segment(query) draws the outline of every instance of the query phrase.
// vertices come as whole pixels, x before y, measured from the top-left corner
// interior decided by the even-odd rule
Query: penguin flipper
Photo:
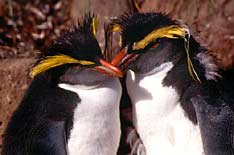
[[[198,97],[193,97],[191,100],[194,106],[197,118],[198,123],[200,128],[203,144],[204,150],[206,155],[233,155],[234,153],[233,145],[234,127],[234,114],[233,110],[229,105],[229,104],[222,99],[220,98],[213,98],[205,96],[196,96]]]
[[[47,155],[65,155],[69,154],[67,152],[66,136],[65,129],[65,122],[63,121],[50,121],[45,125],[43,126],[33,138],[31,147],[30,148],[30,152],[31,152],[36,155],[42,155],[40,154]]]
[[[63,121],[59,121],[45,120],[38,123],[40,124],[35,124],[29,128],[23,130],[23,132],[16,132],[16,131],[13,125],[12,127],[7,130],[3,145],[2,154],[3,155],[67,155],[66,143],[65,128],[65,122]]]

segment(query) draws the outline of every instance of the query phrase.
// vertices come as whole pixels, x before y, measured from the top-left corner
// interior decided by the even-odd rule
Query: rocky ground
[[[109,17],[119,16],[121,13],[129,12],[129,8],[127,0],[119,0],[115,1],[103,0],[61,0],[43,1],[43,3],[38,0],[33,1],[23,0],[14,1],[10,7],[6,0],[0,0],[0,77],[1,81],[0,86],[0,147],[1,145],[1,139],[5,127],[12,113],[18,105],[27,87],[31,80],[28,75],[31,66],[35,59],[37,51],[42,49],[50,44],[51,42],[60,32],[74,24],[88,9],[97,14],[101,17],[98,39],[103,46],[103,37],[102,25],[104,21],[108,21]],[[200,42],[205,45],[216,57],[221,67],[228,69],[233,67],[234,63],[234,0],[218,0],[220,1],[210,0],[205,1],[199,0],[193,0],[189,1],[183,0],[164,0],[163,2],[159,0],[141,0],[143,11],[159,11],[169,13],[173,18],[182,20],[190,25],[197,33],[196,35],[200,37]],[[10,10],[13,9],[13,16]]]

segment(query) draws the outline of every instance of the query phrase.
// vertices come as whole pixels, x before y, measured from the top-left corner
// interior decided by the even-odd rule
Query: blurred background
[[[30,82],[29,71],[33,63],[38,52],[49,46],[56,37],[63,31],[77,23],[78,18],[81,18],[86,13],[90,11],[98,15],[100,19],[99,26],[98,37],[101,47],[104,47],[104,37],[103,24],[109,21],[108,19],[112,17],[116,17],[124,13],[130,13],[131,9],[129,0],[45,0],[0,0],[0,150],[1,148],[1,141],[3,136],[3,132],[12,113],[18,105],[27,87]],[[143,11],[146,12],[152,11],[168,13],[172,18],[182,20],[186,23],[189,24],[199,38],[196,39],[211,52],[217,59],[219,66],[225,69],[231,69],[234,65],[234,0],[158,0],[137,0]]]

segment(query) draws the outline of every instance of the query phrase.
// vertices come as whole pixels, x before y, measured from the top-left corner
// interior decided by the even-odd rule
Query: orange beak
[[[108,62],[102,59],[99,60],[102,65],[103,66],[98,66],[94,68],[101,73],[105,74],[109,76],[119,77],[123,77],[123,75],[122,71],[121,71],[116,67]]]
[[[121,69],[125,68],[124,66],[128,65],[130,63],[135,59],[137,58],[139,54],[135,53],[127,53],[128,49],[127,45],[126,47],[121,50],[114,58],[111,63],[112,65],[120,67],[120,66],[124,68]]]
[[[118,65],[127,54],[127,47],[126,47],[122,49],[115,57],[112,61],[111,64],[115,66]]]

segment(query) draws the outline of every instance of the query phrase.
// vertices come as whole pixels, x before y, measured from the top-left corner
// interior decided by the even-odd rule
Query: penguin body
[[[101,50],[95,37],[94,17],[89,14],[81,24],[77,27],[70,31],[66,32],[59,37],[46,53],[42,55],[34,67],[31,72],[33,79],[20,104],[12,116],[5,131],[5,135],[3,141],[2,155],[75,155],[79,154],[86,155],[113,155],[117,153],[120,135],[119,105],[121,94],[121,87],[117,78],[113,77],[118,69],[102,59],[102,55]],[[107,76],[112,74],[112,77]]]
[[[121,94],[121,86],[119,80],[115,78],[106,79],[106,80],[95,88],[89,89],[81,88],[77,85],[59,84],[59,87],[76,93],[78,94],[81,100],[76,109],[74,110],[73,127],[70,132],[70,138],[68,142],[68,148],[71,154],[85,154],[92,155],[90,154],[103,155],[107,155],[116,154],[119,145],[120,133],[119,105]]]
[[[116,64],[124,70],[129,70],[127,73],[126,85],[133,107],[133,122],[140,137],[145,147],[147,155],[163,154],[162,155],[178,154],[217,155],[223,154],[228,155],[234,154],[234,145],[232,139],[234,131],[233,123],[234,109],[233,89],[234,87],[233,76],[234,71],[224,71],[218,68],[213,58],[204,47],[203,47],[195,40],[187,26],[178,21],[172,20],[166,15],[159,13],[137,13],[129,15],[124,15],[119,18],[113,20],[113,25],[115,29],[119,28],[121,33],[122,49],[113,61]]]
[[[8,124],[3,141],[2,155],[21,155],[30,154],[37,155],[46,154],[44,155],[54,154],[63,155],[68,153],[66,147],[66,142],[68,138],[70,128],[72,128],[73,109],[77,106],[77,104],[80,100],[78,96],[74,93],[58,88],[51,88],[50,83],[40,77],[36,77],[32,82],[29,87],[22,101],[17,109],[13,114]]]
[[[133,122],[139,134],[146,149],[147,155],[159,154],[168,155],[173,153],[183,155],[187,154],[196,155],[203,155],[203,149],[200,132],[198,125],[193,124],[185,115],[184,111],[179,100],[180,97],[175,88],[168,86],[168,87],[163,85],[163,80],[166,76],[168,71],[172,70],[173,64],[170,62],[163,64],[156,68],[150,73],[142,74],[137,74],[132,71],[128,71],[127,76],[126,82],[128,93],[131,99],[133,106]]]

